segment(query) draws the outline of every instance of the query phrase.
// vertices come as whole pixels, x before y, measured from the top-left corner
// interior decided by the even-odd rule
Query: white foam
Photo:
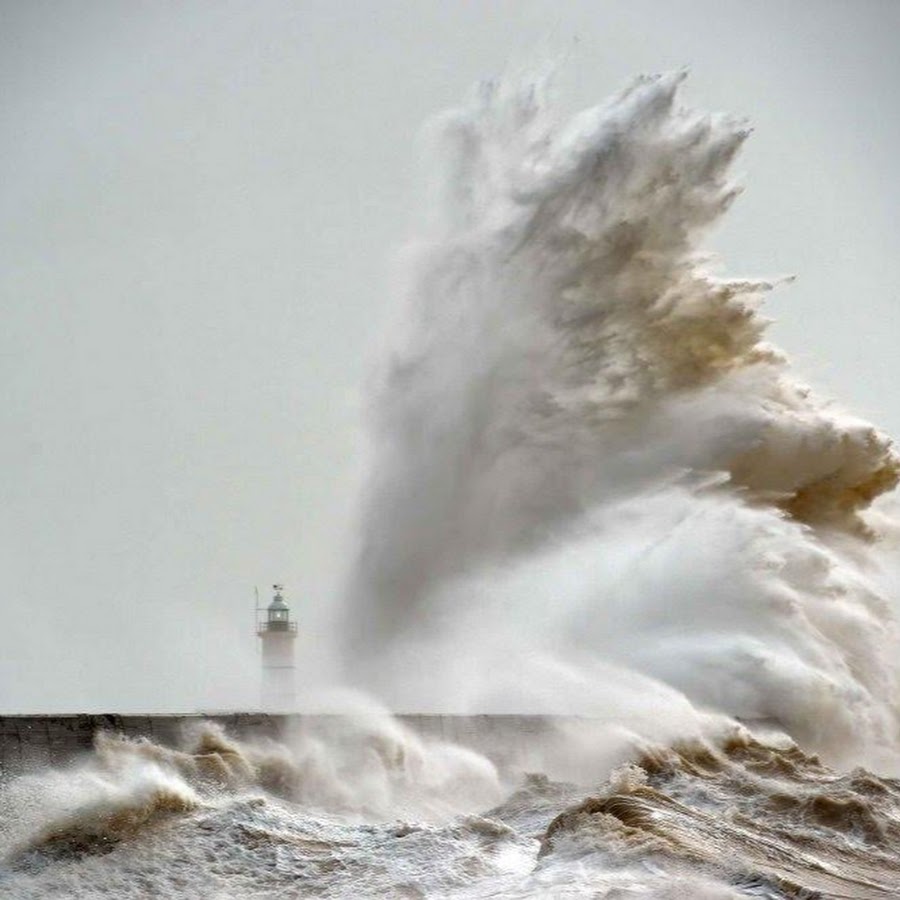
[[[380,375],[371,395],[372,458],[358,562],[348,590],[348,662],[354,676],[402,709],[600,712],[642,727],[691,727],[694,706],[779,722],[801,740],[832,754],[867,752],[885,761],[896,757],[898,666],[895,596],[877,575],[879,551],[863,513],[872,499],[895,486],[899,463],[884,434],[821,399],[795,380],[784,357],[763,340],[767,322],[757,311],[773,280],[721,279],[698,249],[704,235],[737,195],[728,168],[748,133],[745,123],[682,108],[678,74],[640,80],[612,101],[560,123],[542,85],[487,85],[468,105],[438,117],[428,133],[435,152],[430,214],[403,254],[404,283]]]

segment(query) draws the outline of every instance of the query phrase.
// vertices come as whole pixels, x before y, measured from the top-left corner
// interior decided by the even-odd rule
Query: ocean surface
[[[859,770],[836,772],[783,736],[756,737],[739,725],[726,727],[719,738],[656,746],[634,740],[624,762],[593,784],[564,781],[509,765],[505,772],[473,750],[419,737],[388,715],[374,714],[347,720],[323,733],[299,731],[284,742],[231,741],[216,724],[200,725],[179,750],[113,735],[98,735],[95,752],[63,769],[30,773],[0,786],[0,896],[7,898],[281,898],[326,897],[478,898],[503,897],[889,898],[900,891],[900,782]],[[559,759],[568,741],[576,744],[581,766],[593,760],[591,722],[561,724],[552,752]]]

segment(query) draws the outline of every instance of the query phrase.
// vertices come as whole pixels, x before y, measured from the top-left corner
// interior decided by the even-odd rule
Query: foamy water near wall
[[[231,736],[240,740],[267,738],[278,741],[289,734],[309,727],[318,730],[329,721],[340,722],[344,717],[312,714],[221,713],[217,714],[171,715],[77,714],[73,715],[0,716],[0,777],[70,763],[93,748],[96,733],[105,733],[149,741],[172,748],[179,745],[186,730],[210,722],[220,725]],[[559,719],[553,717],[521,715],[478,715],[468,716],[410,714],[393,717],[420,736],[464,745],[487,755],[501,764],[509,762],[552,734]]]
[[[610,723],[530,716],[391,716],[373,709],[353,716],[221,716],[219,723],[195,716],[102,717],[93,752],[64,757],[60,732],[85,736],[94,717],[19,717],[3,727],[56,745],[58,765],[0,779],[0,895],[25,900],[124,900],[324,896],[340,900],[369,896],[454,898],[611,897],[624,894],[664,900],[736,900],[750,896],[781,900],[838,896],[863,900],[890,900],[900,877],[897,816],[900,782],[857,770],[843,776],[781,736],[762,743],[733,722],[715,742],[687,738],[667,747],[636,740],[613,769],[601,739]],[[542,770],[540,750],[552,765],[570,751],[593,763],[593,773],[581,781],[555,780]],[[141,726],[146,731],[181,733],[174,748],[144,736],[115,734]],[[480,744],[485,756],[459,745]]]

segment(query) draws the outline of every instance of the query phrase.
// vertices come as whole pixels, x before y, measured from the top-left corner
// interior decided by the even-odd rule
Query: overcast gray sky
[[[894,434],[899,434],[900,184],[895,172],[900,136],[900,4],[889,0],[754,0],[439,2],[125,2],[6,0],[0,6],[0,295],[3,299],[0,516],[0,711],[189,709],[253,705],[257,696],[252,587],[283,579],[302,626],[298,649],[304,682],[328,681],[332,609],[351,541],[353,495],[361,459],[360,389],[387,306],[387,257],[406,232],[414,179],[414,137],[424,117],[461,99],[475,82],[532,59],[568,57],[560,82],[567,105],[596,103],[637,74],[691,66],[686,97],[697,105],[747,116],[757,129],[739,164],[747,190],[713,241],[734,274],[797,274],[800,280],[771,297],[774,335],[813,382]]]

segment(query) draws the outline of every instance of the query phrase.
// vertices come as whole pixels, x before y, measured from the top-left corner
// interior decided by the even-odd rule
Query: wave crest
[[[741,121],[684,108],[677,97],[683,74],[641,79],[611,101],[561,122],[543,86],[485,85],[468,105],[439,117],[429,130],[436,160],[430,216],[406,251],[401,308],[371,400],[373,450],[358,559],[348,589],[348,669],[399,709],[605,713],[614,702],[603,685],[610,668],[663,682],[696,704],[739,716],[776,719],[797,737],[835,755],[861,745],[897,763],[900,729],[892,698],[900,687],[895,599],[876,577],[884,561],[864,510],[897,483],[900,463],[887,435],[816,396],[793,375],[787,358],[767,343],[759,306],[776,280],[717,277],[699,243],[739,193],[728,171],[749,131]],[[425,661],[433,674],[427,679],[409,678]]]

